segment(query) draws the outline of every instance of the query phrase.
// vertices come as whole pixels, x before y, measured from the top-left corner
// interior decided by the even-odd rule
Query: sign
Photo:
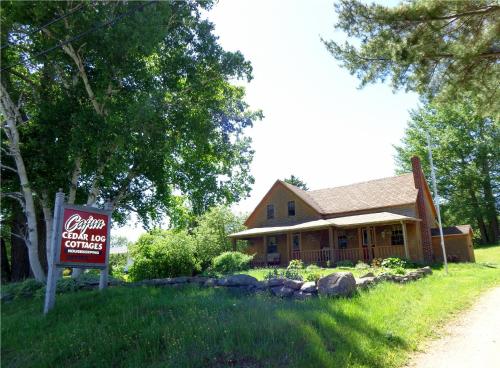
[[[58,229],[57,253],[56,262],[57,267],[99,268],[106,269],[109,253],[109,244],[110,222],[111,212],[90,207],[67,205],[62,206],[61,220]]]

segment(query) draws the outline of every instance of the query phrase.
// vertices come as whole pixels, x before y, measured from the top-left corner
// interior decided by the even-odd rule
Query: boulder
[[[304,292],[301,290],[297,291],[296,290],[293,294],[293,297],[297,299],[302,300],[308,299],[315,296],[313,293]]]
[[[279,297],[288,297],[293,295],[295,291],[296,290],[283,286],[272,287],[271,290],[272,294]]]
[[[369,287],[370,286],[375,284],[375,277],[366,277],[364,278],[356,279],[356,287],[359,288],[364,289]]]
[[[429,275],[432,274],[432,269],[428,266],[422,268],[419,270],[425,274],[425,275]]]
[[[233,275],[223,278],[219,279],[218,284],[220,286],[228,286],[232,287],[237,286],[250,286],[258,285],[258,280],[255,278],[251,276],[243,274],[235,274],[237,275]]]
[[[204,283],[203,285],[207,287],[213,287],[218,285],[218,280],[214,278],[208,278]]]
[[[303,284],[303,282],[301,281],[289,279],[285,279],[283,285],[286,287],[296,290],[300,290]]]
[[[369,272],[364,275],[359,278],[367,278],[369,277],[372,278],[376,276],[372,273],[374,272]]]
[[[177,277],[169,279],[168,278],[169,282],[167,283],[172,284],[183,284],[189,282],[190,278],[191,277],[182,276],[181,277]]]
[[[267,286],[270,287],[281,286],[283,285],[285,280],[280,278],[272,278],[268,280],[267,281]]]
[[[320,278],[318,282],[318,292],[320,295],[333,296],[351,296],[355,292],[356,286],[356,281],[352,273],[348,272],[337,272],[324,277]]]
[[[316,285],[314,281],[309,281],[311,282],[306,282],[301,286],[300,291],[304,293],[313,293],[317,291]]]

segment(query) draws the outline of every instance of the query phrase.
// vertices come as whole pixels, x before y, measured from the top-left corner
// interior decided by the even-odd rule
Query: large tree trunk
[[[45,225],[45,252],[48,265],[51,255],[51,248],[52,244],[51,243],[53,227],[53,214],[49,204],[49,200],[48,196],[46,192],[42,192],[42,198],[41,203],[42,209]]]
[[[493,194],[491,182],[491,178],[489,165],[486,156],[481,160],[482,162],[481,168],[482,172],[482,185],[484,194],[485,204],[485,211],[488,223],[488,230],[489,238],[490,242],[495,243],[499,240],[499,231],[498,216],[496,206],[496,202]]]
[[[30,266],[28,252],[24,239],[24,230],[26,223],[24,215],[19,211],[13,220],[11,231],[11,281],[20,281],[30,277]]]
[[[469,191],[470,201],[474,215],[476,219],[478,227],[480,231],[481,237],[481,242],[484,243],[488,243],[489,237],[488,239],[488,234],[486,224],[485,224],[481,209],[480,209],[474,189],[472,186],[469,186]]]
[[[7,251],[5,242],[3,238],[0,239],[1,245],[1,277],[2,283],[11,281],[11,270],[9,262],[7,255]]]
[[[26,241],[31,269],[36,280],[44,282],[46,278],[39,259],[38,246],[38,236],[36,214],[32,190],[29,182],[25,165],[20,149],[20,139],[17,124],[23,122],[18,108],[13,102],[3,84],[4,83],[0,83],[0,110],[6,120],[3,126],[5,132],[8,139],[9,151],[16,164],[17,173],[19,177],[24,201],[24,211],[26,216],[28,227],[28,234]]]

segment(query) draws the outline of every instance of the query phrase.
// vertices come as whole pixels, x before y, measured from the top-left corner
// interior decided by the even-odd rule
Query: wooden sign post
[[[112,212],[108,203],[104,210],[91,207],[64,204],[64,195],[61,191],[56,194],[52,235],[44,309],[44,314],[54,307],[58,273],[56,268],[72,267],[101,269],[99,288],[103,289],[107,287],[108,281],[109,243]]]

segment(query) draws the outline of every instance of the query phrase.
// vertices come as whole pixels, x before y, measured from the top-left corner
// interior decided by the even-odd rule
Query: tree
[[[454,99],[466,92],[472,92],[481,107],[480,112],[490,116],[498,115],[498,93],[500,49],[498,45],[498,34],[500,30],[500,7],[495,0],[437,1],[412,0],[393,7],[373,4],[367,5],[358,0],[341,0],[335,7],[338,14],[338,21],[334,28],[345,32],[351,40],[342,45],[332,40],[322,40],[330,52],[342,65],[361,80],[361,86],[390,78],[392,86],[396,89],[403,87],[429,97],[438,96],[442,101]]]
[[[289,178],[285,178],[284,181],[285,182],[287,183],[295,186],[306,191],[308,190],[308,188],[306,184],[301,179],[297,177],[292,174]]]
[[[132,243],[124,236],[116,236],[112,235],[110,241],[110,247],[113,248],[128,248]]]
[[[235,79],[251,79],[251,64],[238,52],[228,52],[222,49],[213,33],[213,25],[201,17],[200,11],[210,9],[211,2],[119,2],[6,3],[2,18],[2,41],[12,44],[2,50],[2,79],[11,96],[26,96],[18,108],[20,117],[29,113],[29,124],[24,124],[20,132],[21,152],[26,164],[30,187],[36,192],[37,204],[42,207],[50,238],[52,197],[60,187],[68,189],[68,202],[102,206],[108,200],[115,209],[114,220],[123,223],[130,211],[136,212],[147,227],[169,213],[178,192],[188,198],[194,213],[199,214],[215,203],[232,203],[247,195],[253,180],[248,168],[253,156],[250,139],[243,134],[243,130],[261,117],[261,112],[250,111],[244,100],[244,89],[230,84]],[[56,17],[64,18],[37,32],[33,31]]]
[[[246,216],[240,215],[236,215],[226,206],[215,206],[199,217],[197,222],[197,226],[194,228],[193,233],[195,240],[197,257],[203,269],[209,267],[213,259],[224,252],[232,250],[232,245],[228,235],[235,232],[241,231],[245,229],[243,223]],[[243,250],[246,245],[246,241],[237,241],[237,250]]]
[[[439,193],[443,200],[443,219],[445,224],[452,225],[459,223],[473,223],[479,231],[482,243],[493,243],[499,240],[499,224],[498,224],[500,185],[499,179],[500,175],[500,132],[498,120],[478,114],[478,108],[469,101],[460,103],[455,101],[447,105],[435,103],[426,103],[421,107],[411,112],[411,118],[400,146],[395,146],[397,167],[400,172],[410,171],[410,157],[414,155],[421,157],[424,171],[430,178],[426,132],[432,137],[434,162]]]

